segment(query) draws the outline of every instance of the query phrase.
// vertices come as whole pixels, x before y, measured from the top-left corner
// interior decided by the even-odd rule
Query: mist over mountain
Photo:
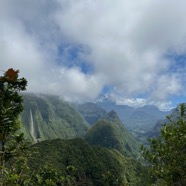
[[[66,139],[78,137],[85,136],[87,131],[90,126],[94,124],[103,119],[111,122],[114,117],[116,117],[115,119],[130,131],[132,132],[136,139],[141,140],[142,142],[146,140],[148,131],[151,133],[156,132],[158,127],[154,128],[157,123],[165,119],[169,112],[165,112],[161,111],[155,106],[151,105],[147,105],[142,107],[136,108],[125,105],[117,105],[112,101],[106,100],[99,102],[88,102],[75,106],[67,102],[63,101],[60,97],[41,94],[42,95],[30,94],[23,94],[24,102],[24,110],[21,115],[21,119],[23,127],[22,128],[27,138],[33,142],[49,139],[53,139],[57,138]],[[111,113],[114,115],[111,117]],[[114,110],[115,112],[110,112]]]
[[[107,113],[105,109],[102,108],[96,104],[92,102],[85,102],[87,103],[79,104],[77,108],[78,108],[78,110],[87,122],[92,125],[92,124],[96,123],[99,119],[104,117],[106,114]]]
[[[114,110],[116,111],[118,115],[121,120],[129,130],[131,130],[134,134],[139,133],[144,133],[150,130],[155,126],[158,121],[165,118],[170,112],[171,111],[161,111],[154,105],[146,105],[141,107],[137,107],[137,108],[126,105],[117,105],[116,102],[113,101],[108,99],[101,99],[96,102],[96,104],[107,111]]]

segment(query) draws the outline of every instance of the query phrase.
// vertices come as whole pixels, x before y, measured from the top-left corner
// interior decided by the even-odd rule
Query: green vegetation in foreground
[[[182,186],[186,185],[186,108],[185,104],[180,104],[178,108],[175,113],[171,116],[166,118],[169,120],[169,124],[164,124],[162,128],[161,127],[161,132],[160,136],[156,138],[152,138],[150,141],[150,149],[142,147],[143,154],[145,158],[148,162],[150,167],[151,173],[154,179],[153,181],[159,186]]]
[[[28,145],[24,142],[24,134],[20,132],[20,123],[18,119],[20,113],[22,112],[23,108],[22,104],[23,100],[19,93],[20,91],[24,91],[26,88],[27,82],[25,78],[19,78],[18,73],[19,75],[19,70],[15,70],[11,68],[5,72],[3,76],[0,76],[0,185],[3,186],[16,185],[17,181],[22,175],[22,170],[27,168],[26,163],[26,159],[23,152]]]
[[[35,175],[40,175],[41,170],[44,170],[47,165],[51,167],[57,174],[62,176],[61,181],[67,185],[69,181],[73,185],[84,185],[89,186],[93,185],[98,186],[108,186],[117,185],[121,186],[127,185],[144,186],[145,184],[142,180],[146,181],[143,174],[145,169],[137,162],[131,158],[124,156],[116,150],[111,150],[101,147],[92,146],[87,143],[82,139],[73,139],[69,140],[55,139],[41,142],[34,145],[33,147],[37,149],[38,153],[31,158],[30,163],[31,170],[35,171]],[[68,180],[63,178],[70,178]],[[60,179],[57,181],[60,183]]]

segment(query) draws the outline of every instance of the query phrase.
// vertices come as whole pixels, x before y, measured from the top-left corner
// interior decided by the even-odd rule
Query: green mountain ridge
[[[103,119],[101,119],[89,129],[85,137],[86,141],[91,144],[113,149],[116,149],[123,154],[127,156],[130,156],[137,157],[139,148],[139,145],[132,135],[124,126],[121,122],[116,112],[114,111],[109,111],[111,112],[107,113]]]
[[[21,115],[22,129],[24,132],[26,137],[33,142],[35,142],[38,140],[42,140],[58,138],[67,139],[77,137],[84,136],[89,126],[82,116],[72,107],[68,103],[63,101],[63,100],[56,96],[43,95],[27,94],[23,94],[24,102],[24,110]]]
[[[38,172],[43,169],[47,162],[48,165],[52,165],[52,168],[59,172],[63,175],[67,177],[69,174],[74,177],[74,178],[77,183],[76,185],[103,186],[120,185],[140,186],[144,185],[145,178],[143,177],[146,170],[136,161],[134,159],[125,157],[122,154],[115,150],[111,150],[101,147],[94,146],[90,145],[82,139],[74,139],[68,140],[57,139],[53,140],[47,140],[36,144],[32,147],[37,148],[37,154],[32,157],[30,161],[30,166],[32,170]],[[74,167],[76,171],[69,173],[68,167]]]

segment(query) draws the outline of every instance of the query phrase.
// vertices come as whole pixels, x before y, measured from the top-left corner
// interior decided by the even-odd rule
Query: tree
[[[151,172],[155,179],[157,185],[168,186],[181,186],[186,185],[186,107],[184,104],[180,104],[174,115],[168,117],[169,123],[163,125],[161,131],[161,135],[156,138],[150,139],[150,148],[145,148],[147,147],[142,146],[142,154],[149,164]]]
[[[22,95],[21,97],[18,92],[26,90],[27,80],[24,78],[20,78],[18,77],[19,71],[11,68],[5,72],[3,76],[0,76],[0,175],[1,185],[2,185],[5,179],[16,179],[18,175],[14,174],[10,175],[8,171],[6,170],[12,171],[16,169],[12,167],[13,161],[21,162],[21,163],[19,167],[22,172],[21,168],[24,163],[23,164],[24,159],[19,158],[19,161],[16,158],[21,155],[20,154],[21,150],[24,149],[25,145],[23,142],[24,137],[23,133],[19,132],[20,127],[20,123],[18,119],[20,113],[23,109],[22,103],[23,101]]]
[[[36,171],[30,169],[29,165],[29,161],[31,161],[31,156],[33,156],[37,153],[37,149],[33,147],[29,149],[28,143],[26,143],[24,138],[24,134],[20,132],[20,127],[19,116],[23,109],[23,99],[19,92],[26,90],[27,80],[24,78],[19,78],[19,71],[11,68],[5,72],[3,76],[0,76],[0,186],[8,186],[12,185],[17,186],[44,185],[48,186],[63,185],[64,182],[67,185],[73,185],[72,182],[74,182],[74,177],[69,174],[66,178],[57,171],[49,166],[45,166],[42,170]],[[74,185],[78,185],[75,182]]]

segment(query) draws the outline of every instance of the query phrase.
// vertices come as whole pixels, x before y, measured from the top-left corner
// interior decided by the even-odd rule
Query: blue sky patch
[[[57,63],[66,67],[69,68],[77,67],[81,69],[81,71],[85,74],[89,74],[93,72],[93,67],[89,62],[85,60],[86,55],[90,54],[89,53],[89,50],[85,47],[81,45],[75,45],[67,44],[63,44],[58,47],[58,52]]]

